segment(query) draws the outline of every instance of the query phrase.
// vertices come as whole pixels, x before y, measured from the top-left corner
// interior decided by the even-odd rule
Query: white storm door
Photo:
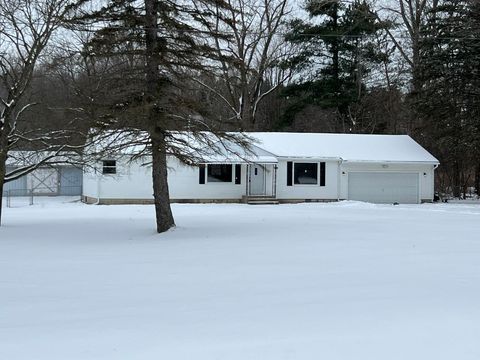
[[[250,165],[250,195],[265,195],[265,167],[257,164],[254,164]]]

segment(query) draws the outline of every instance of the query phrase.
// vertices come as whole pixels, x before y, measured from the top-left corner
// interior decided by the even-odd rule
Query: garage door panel
[[[418,203],[419,184],[418,173],[369,172],[350,172],[348,182],[348,199],[353,200],[364,201],[376,203]]]

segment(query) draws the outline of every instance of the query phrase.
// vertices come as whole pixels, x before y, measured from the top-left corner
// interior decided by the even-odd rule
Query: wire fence
[[[44,202],[50,199],[56,199],[60,200],[67,199],[70,201],[81,200],[82,186],[64,186],[56,192],[51,192],[50,189],[36,188],[35,190],[29,189],[11,189],[3,191],[3,199],[2,206],[9,208],[30,206]]]

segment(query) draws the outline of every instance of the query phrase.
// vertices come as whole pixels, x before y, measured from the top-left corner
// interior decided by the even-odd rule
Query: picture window
[[[233,173],[232,166],[231,164],[210,164],[212,165],[208,165],[207,178],[208,182],[232,182],[232,177]]]
[[[318,185],[318,163],[294,163],[294,185]]]

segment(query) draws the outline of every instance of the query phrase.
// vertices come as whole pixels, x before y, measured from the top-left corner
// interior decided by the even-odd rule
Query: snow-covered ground
[[[45,202],[31,207],[4,208],[4,227],[0,229],[0,359],[11,360],[141,359],[194,360],[233,359],[237,360],[324,359],[333,360],[480,359],[480,207],[476,205],[439,204],[435,205],[385,206],[348,202],[340,203],[267,206],[230,205],[173,205],[178,228],[163,235],[154,234],[153,206],[94,206]]]

